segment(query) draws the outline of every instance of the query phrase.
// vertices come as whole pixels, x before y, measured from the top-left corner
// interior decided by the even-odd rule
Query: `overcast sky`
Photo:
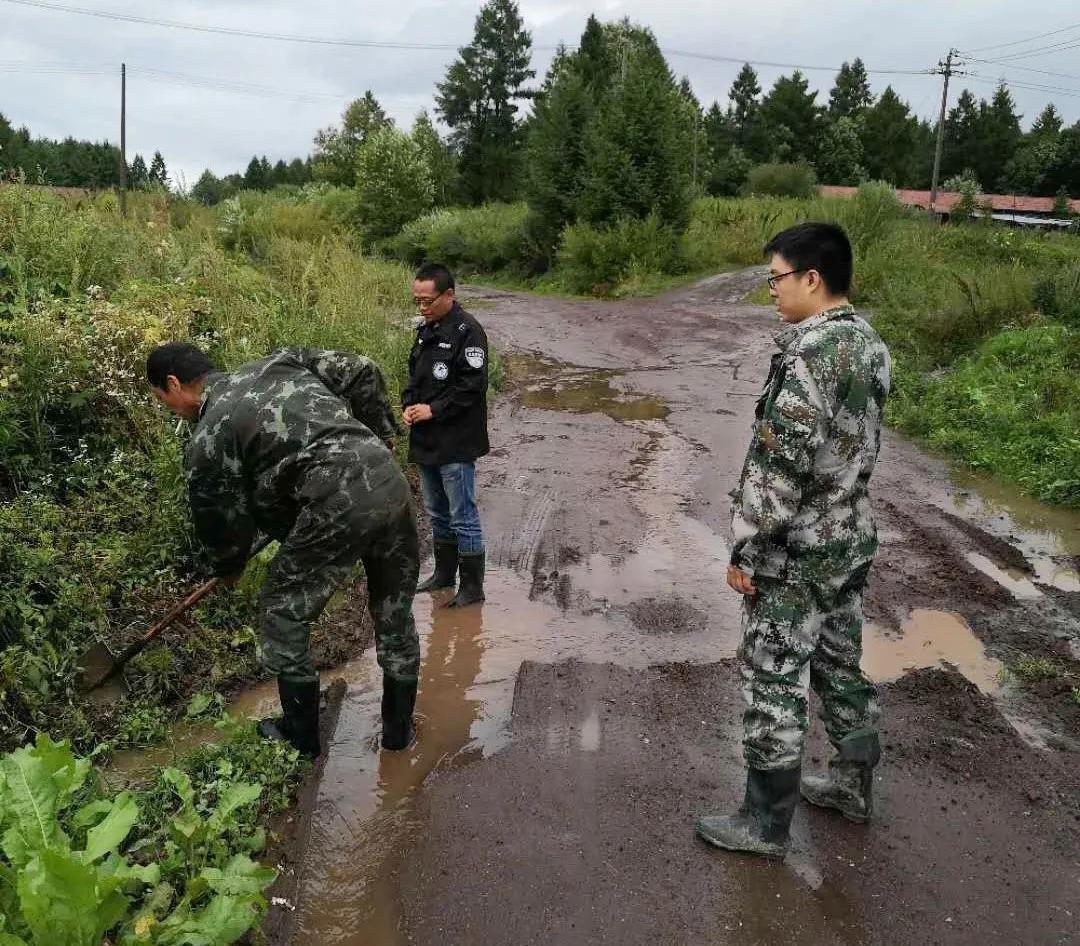
[[[35,135],[119,140],[119,62],[128,63],[128,156],[162,150],[172,176],[192,184],[206,166],[220,174],[243,169],[253,152],[275,159],[308,155],[314,130],[337,121],[345,103],[370,88],[398,124],[408,128],[419,109],[433,109],[434,88],[455,56],[454,49],[406,50],[334,47],[209,34],[54,11],[0,0],[0,110],[14,125],[27,125]],[[675,73],[688,76],[703,103],[725,99],[739,64],[698,60],[673,54],[675,50],[742,59],[831,66],[860,55],[870,69],[921,69],[933,66],[951,45],[969,51],[1075,25],[1072,31],[1038,41],[1034,47],[1080,39],[1080,6],[1073,0],[867,0],[732,2],[726,0],[597,0],[592,9],[602,19],[628,18],[653,29]],[[217,27],[364,41],[463,45],[469,41],[481,0],[379,0],[363,3],[340,0],[176,0],[166,6],[131,0],[54,0],[73,7]],[[1080,54],[1068,49],[1004,64],[973,64],[983,80],[957,78],[950,104],[966,82],[979,96],[988,96],[1001,75],[1066,91],[1013,89],[1026,127],[1047,101],[1054,101],[1069,123],[1080,119]],[[544,47],[576,43],[591,7],[566,0],[521,0],[521,10],[536,47],[534,66],[541,76],[552,56]],[[875,93],[890,83],[921,117],[935,115],[941,93],[939,76],[870,75]],[[825,102],[834,74],[815,71],[806,73]],[[757,66],[764,88],[788,69]],[[1025,50],[1017,45],[976,54],[987,59]],[[208,89],[176,75],[214,80]],[[258,94],[242,94],[236,86],[259,86]],[[1077,76],[1048,76],[1022,67]]]

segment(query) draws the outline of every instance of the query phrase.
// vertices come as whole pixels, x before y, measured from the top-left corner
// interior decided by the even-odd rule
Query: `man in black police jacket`
[[[487,425],[488,346],[486,334],[476,319],[456,303],[454,277],[444,265],[432,263],[418,269],[413,284],[414,299],[422,318],[409,359],[409,380],[402,394],[403,418],[409,429],[409,459],[418,465],[425,505],[433,528],[435,572],[418,586],[419,592],[453,587],[460,570],[459,588],[448,606],[460,607],[484,600],[485,547],[476,501],[475,460],[489,452]]]

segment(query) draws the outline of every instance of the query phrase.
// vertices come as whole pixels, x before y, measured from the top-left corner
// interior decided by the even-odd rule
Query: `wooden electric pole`
[[[119,195],[121,212],[126,218],[127,212],[127,193],[128,187],[126,153],[126,64],[121,65],[121,109],[120,132],[120,182]]]
[[[943,149],[943,138],[950,78],[954,74],[953,67],[953,59],[959,52],[954,48],[949,50],[948,54],[944,62],[939,64],[937,72],[943,76],[943,89],[938,123],[936,144],[928,211],[931,216],[935,215],[935,206],[937,197],[941,158]]]

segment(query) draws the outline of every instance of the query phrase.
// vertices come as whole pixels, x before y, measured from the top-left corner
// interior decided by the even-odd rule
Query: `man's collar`
[[[210,398],[214,395],[216,388],[227,379],[227,374],[222,372],[214,372],[207,376],[202,392],[199,410],[196,421],[201,420],[204,414],[207,409]]]
[[[418,331],[427,328],[437,331],[446,325],[450,324],[454,317],[460,314],[461,308],[457,300],[455,299],[450,310],[438,320],[431,322],[424,320],[418,325]]]
[[[849,303],[844,303],[827,309],[798,323],[789,326],[775,336],[774,341],[779,348],[786,350],[800,335],[809,330],[837,318],[854,314],[854,307]]]

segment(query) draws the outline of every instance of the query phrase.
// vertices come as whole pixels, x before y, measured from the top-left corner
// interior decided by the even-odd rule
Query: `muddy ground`
[[[868,591],[865,668],[882,682],[884,760],[878,771],[876,821],[863,827],[803,806],[795,817],[793,852],[782,866],[710,850],[692,836],[697,813],[731,808],[741,793],[738,691],[731,659],[738,640],[738,602],[724,584],[728,499],[745,451],[748,423],[777,327],[770,310],[741,303],[757,274],[724,275],[657,299],[615,303],[557,300],[477,288],[463,293],[508,361],[508,386],[492,413],[493,452],[479,467],[490,564],[487,604],[457,614],[422,595],[415,609],[424,647],[418,745],[406,755],[377,754],[378,673],[370,656],[345,668],[349,687],[310,813],[309,847],[298,863],[294,909],[274,919],[276,941],[297,944],[777,944],[1080,943],[1080,678],[1079,517],[1040,507],[995,484],[951,477],[944,464],[893,434],[887,436],[873,491],[883,546]],[[828,753],[816,729],[807,764],[823,764]]]

